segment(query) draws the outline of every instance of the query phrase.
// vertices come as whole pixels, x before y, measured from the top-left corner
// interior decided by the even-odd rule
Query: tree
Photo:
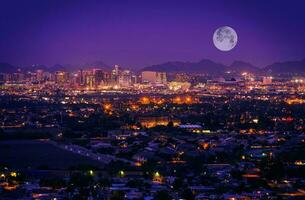
[[[169,193],[165,190],[160,190],[162,191],[158,191],[154,197],[154,200],[171,200],[172,198]]]
[[[192,190],[188,188],[184,190],[181,195],[182,198],[188,200],[193,200],[194,199],[194,195],[192,191],[190,191]]]
[[[127,187],[138,188],[142,186],[143,186],[143,181],[142,180],[138,180],[134,179],[135,180],[131,180],[126,183],[126,185]]]
[[[238,180],[242,180],[242,172],[238,169],[232,169],[230,173],[232,177],[233,178]]]
[[[77,187],[81,188],[90,186],[91,183],[92,185],[93,180],[92,176],[86,175],[79,173],[76,173],[72,174],[70,181],[70,184],[72,184]]]
[[[110,200],[123,200],[125,195],[126,194],[122,191],[114,191],[110,198]]]
[[[173,186],[174,190],[178,190],[177,191],[182,187],[183,183],[183,179],[179,178],[176,178],[174,182],[173,181]]]
[[[170,128],[174,127],[173,121],[169,121],[168,125],[166,126]]]
[[[42,178],[39,183],[41,187],[53,187],[51,188],[56,189],[64,187],[66,184],[66,183],[63,179],[59,178]]]
[[[109,179],[105,178],[101,178],[98,180],[98,184],[99,183],[101,187],[109,187],[111,185],[111,181]]]

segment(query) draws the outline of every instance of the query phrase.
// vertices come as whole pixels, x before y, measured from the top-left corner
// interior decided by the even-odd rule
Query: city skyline
[[[224,1],[211,2],[207,1],[177,2],[170,1],[164,2],[156,1],[152,3],[133,1],[129,3],[117,1],[112,2],[90,1],[85,3],[81,1],[67,1],[63,2],[55,1],[15,1],[2,1],[0,26],[1,24],[1,32],[0,61],[18,65],[44,64],[50,66],[57,63],[64,64],[75,64],[88,63],[100,60],[110,65],[119,64],[134,69],[140,68],[169,61],[196,61],[206,58],[228,65],[235,60],[242,60],[260,67],[276,62],[290,60],[299,60],[304,58],[305,41],[298,36],[305,33],[302,9],[304,2],[300,1],[287,2],[270,1],[266,2],[262,1],[248,2],[237,1],[231,4]],[[213,32],[220,26],[232,26],[236,31],[239,38],[237,46],[230,52],[221,52],[214,47],[212,39]]]
[[[79,200],[252,200],[264,199],[300,200],[305,198],[305,39],[301,36],[305,35],[305,1],[297,0],[194,0],[190,1],[180,0],[153,1],[127,0],[0,0],[0,199]]]

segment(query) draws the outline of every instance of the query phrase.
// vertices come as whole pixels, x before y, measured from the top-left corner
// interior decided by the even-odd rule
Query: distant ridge
[[[16,69],[18,68],[10,64],[6,63],[0,63],[0,73],[13,73],[17,72],[18,69]]]
[[[83,65],[60,64],[56,64],[52,66],[48,66],[40,64],[31,65],[27,66],[17,67],[8,63],[0,63],[0,73],[15,73],[20,69],[21,72],[29,72],[27,71],[33,72],[38,70],[42,70],[51,72],[60,71],[68,71],[70,72],[75,71],[81,69],[85,69],[100,68],[104,70],[110,70],[110,66],[101,61],[95,61],[97,62],[87,63]]]
[[[235,61],[229,66],[224,65],[207,59],[204,59],[198,62],[167,62],[162,64],[156,65],[151,66],[143,68],[141,71],[155,71],[176,72],[197,73],[218,74],[224,73],[227,71],[241,72],[244,71],[254,72],[258,72],[260,69],[248,63],[241,61]]]
[[[227,66],[222,64],[216,63],[210,60],[204,59],[199,62],[167,62],[162,64],[149,66],[142,69],[141,71],[148,71],[146,70],[154,71],[175,72],[198,73],[219,74],[224,73],[228,71],[239,73],[245,72],[258,73],[283,74],[293,74],[291,73],[300,74],[305,74],[305,59],[299,61],[295,61],[277,62],[262,68],[259,68],[249,63],[242,61],[234,61],[231,65]]]
[[[174,72],[179,72],[198,73],[208,73],[215,74],[220,73],[225,71],[226,67],[225,65],[217,63],[207,59],[204,59],[198,62],[182,62],[178,61],[174,62],[167,62],[162,64],[149,66],[142,69],[141,71],[155,71]]]
[[[271,73],[276,74],[292,73],[301,74],[305,74],[305,59],[298,61],[292,61],[280,62],[274,63],[265,67],[264,70],[265,70]]]
[[[230,65],[226,65],[219,63],[213,61],[208,59],[203,59],[198,62],[185,62],[179,61],[167,62],[163,63],[142,68],[140,71],[159,71],[171,73],[172,72],[199,73],[212,74],[222,74],[228,71],[239,73],[246,72],[257,73],[280,74],[305,74],[305,59],[297,61],[293,61],[277,62],[262,68],[259,68],[249,63],[239,60],[234,62]],[[64,65],[58,64],[51,66],[39,65],[35,65],[20,67],[15,66],[8,63],[0,63],[0,73],[15,73],[20,69],[21,72],[31,71],[35,71],[39,69],[46,71],[52,72],[57,71],[75,71],[81,69],[85,69],[100,68],[104,70],[109,70],[112,68],[110,66],[101,61],[95,61],[97,62],[87,63],[83,65],[74,65],[66,64]]]
[[[88,69],[97,68],[105,70],[110,70],[111,68],[110,66],[106,64],[102,61],[96,61],[91,63],[87,63],[84,65],[79,67],[78,69]]]
[[[257,67],[252,65],[252,64],[242,61],[234,61],[227,69],[231,71],[241,72],[245,72],[258,73],[258,72],[262,70],[261,69]]]

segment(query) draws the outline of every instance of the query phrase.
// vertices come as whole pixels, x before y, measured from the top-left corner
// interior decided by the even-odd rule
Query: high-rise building
[[[42,70],[37,70],[36,73],[36,79],[38,82],[42,82],[44,79],[44,71]]]
[[[165,84],[167,81],[167,77],[165,72],[148,71],[144,71],[141,73],[142,77],[142,82],[144,83],[146,82],[155,84],[158,83]]]
[[[112,71],[112,75],[111,73],[112,77],[112,81],[113,79],[115,83],[118,83],[119,82],[119,78],[121,71],[119,65],[115,65],[113,70]]]
[[[102,69],[93,69],[94,82],[94,86],[96,87],[100,85],[104,82],[104,74]]]
[[[117,76],[119,76],[120,69],[119,65],[115,65],[114,68],[114,74]]]
[[[84,77],[84,86],[92,88],[95,86],[95,82],[94,75],[92,70],[85,70],[87,71],[83,71]]]
[[[265,85],[273,84],[272,83],[273,77],[263,77],[262,83]]]
[[[190,76],[185,73],[178,73],[174,74],[174,81],[177,82],[189,82],[191,78]]]
[[[132,84],[136,84],[139,83],[139,75],[133,74],[131,77],[131,82]]]
[[[18,72],[11,74],[11,79],[10,77],[11,80],[9,81],[16,82],[20,82],[24,80],[24,74],[20,73],[21,72]]]
[[[77,81],[78,85],[83,86],[84,86],[85,82],[84,72],[83,69],[80,69],[77,74]]]
[[[11,75],[6,73],[1,73],[0,76],[0,82],[3,83],[7,82],[11,80]]]
[[[103,80],[104,84],[108,85],[111,81],[111,72],[104,71],[103,76]]]
[[[119,84],[122,86],[126,86],[124,87],[129,86],[131,85],[132,74],[130,70],[123,70],[119,76]]]
[[[69,74],[68,72],[60,71],[56,71],[55,74],[55,82],[58,83],[62,84],[63,83],[67,83],[69,80]]]

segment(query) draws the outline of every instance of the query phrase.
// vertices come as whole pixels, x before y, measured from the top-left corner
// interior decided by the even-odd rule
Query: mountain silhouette
[[[304,74],[305,72],[305,59],[299,61],[295,61],[277,62],[272,64],[265,67],[264,70],[273,74],[293,74],[291,73],[300,74]]]
[[[155,65],[148,66],[141,69],[140,71],[159,71],[171,73],[177,72],[181,72],[199,74],[197,73],[214,75],[217,74],[222,74],[228,71],[236,73],[248,72],[255,73],[281,74],[305,74],[305,59],[297,61],[293,61],[277,62],[262,68],[259,68],[249,63],[239,60],[234,62],[230,65],[226,65],[219,63],[213,61],[208,59],[203,59],[198,62],[187,62],[177,61],[167,62]],[[14,73],[19,71],[24,72],[31,71],[33,72],[39,69],[46,71],[52,72],[59,71],[75,71],[81,69],[86,69],[99,68],[105,70],[109,70],[113,68],[101,61],[95,61],[97,62],[87,63],[83,65],[74,65],[66,64],[64,65],[58,64],[48,67],[44,65],[35,65],[20,67],[15,66],[8,63],[0,63],[0,73]]]
[[[13,73],[17,72],[18,68],[10,64],[6,63],[0,63],[0,73]]]
[[[198,73],[206,73],[217,74],[225,71],[227,67],[225,65],[206,59],[204,59],[198,62],[182,62],[178,61],[172,62],[167,62],[162,64],[149,66],[142,69],[141,71],[155,71],[174,72],[179,72]]]

